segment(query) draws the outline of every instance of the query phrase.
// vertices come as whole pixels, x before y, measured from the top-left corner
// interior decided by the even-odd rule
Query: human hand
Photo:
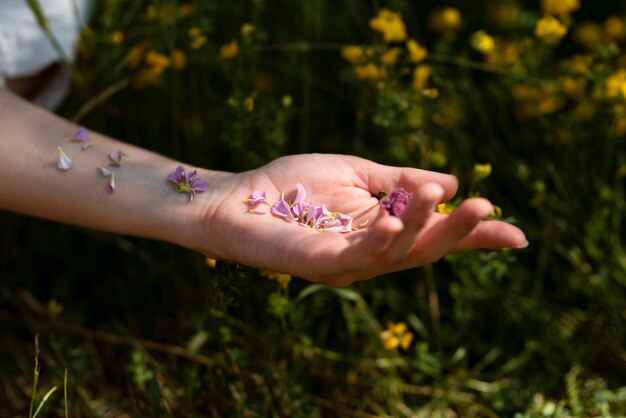
[[[449,199],[456,193],[457,181],[453,176],[423,170],[385,166],[352,156],[312,154],[282,157],[258,169],[226,177],[216,188],[217,200],[207,208],[204,218],[206,242],[202,247],[207,255],[281,273],[287,273],[332,286],[343,286],[383,274],[428,264],[451,252],[480,248],[524,247],[527,243],[523,232],[515,226],[499,221],[483,221],[493,210],[492,204],[484,198],[465,199],[450,215],[435,213],[434,206]],[[354,218],[353,224],[358,230],[344,234],[318,231],[269,215],[250,214],[245,200],[253,190],[264,190],[272,201],[278,200],[282,192],[293,199],[296,183],[302,183],[308,194],[307,201],[325,205],[331,211],[341,212]],[[400,186],[413,194],[412,201],[400,217],[391,216],[380,206],[376,194],[380,191],[389,192]]]

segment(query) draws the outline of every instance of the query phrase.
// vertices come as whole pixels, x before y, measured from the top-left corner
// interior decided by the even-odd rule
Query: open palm
[[[467,199],[449,215],[436,214],[433,209],[439,203],[449,200],[456,193],[457,181],[453,176],[423,170],[385,166],[352,156],[316,154],[283,157],[255,170],[233,175],[220,186],[222,199],[207,212],[205,224],[208,236],[220,246],[213,251],[218,257],[277,272],[287,273],[334,286],[345,286],[355,281],[368,279],[384,273],[420,266],[437,260],[449,252],[477,248],[522,247],[526,242],[523,232],[513,225],[497,221],[481,221],[493,211],[491,203],[482,198]],[[307,191],[307,202],[324,205],[331,211],[341,212],[354,218],[353,225],[357,230],[345,234],[317,231],[271,215],[267,206],[265,215],[247,213],[246,197],[254,190],[265,190],[269,200],[273,202],[279,199],[283,191],[288,198],[296,195],[296,183],[301,183]],[[399,186],[414,194],[411,202],[401,217],[390,216],[379,206],[376,194],[381,191],[390,192]]]

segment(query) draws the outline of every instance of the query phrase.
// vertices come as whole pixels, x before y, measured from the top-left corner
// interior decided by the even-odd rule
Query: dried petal
[[[108,156],[111,162],[110,165],[117,166],[115,167],[120,167],[122,163],[122,158],[127,155],[121,149],[116,152],[118,153],[110,153]]]
[[[78,130],[72,137],[68,137],[66,141],[73,142],[80,142],[82,143],[81,150],[85,150],[92,146],[93,145],[88,142],[88,137],[87,130],[83,127],[81,126]]]
[[[61,170],[65,171],[69,170],[72,166],[72,161],[67,154],[66,155],[60,146],[58,148],[58,157],[57,168]]]
[[[113,172],[108,168],[105,166],[102,166],[98,167],[102,175],[105,177],[111,176]]]
[[[115,173],[111,172],[110,176],[109,177],[109,182],[107,190],[110,192],[108,193],[114,193],[115,189]]]

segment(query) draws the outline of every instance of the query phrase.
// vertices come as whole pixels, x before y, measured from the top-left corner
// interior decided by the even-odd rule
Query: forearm
[[[185,195],[178,194],[167,176],[181,163],[144,149],[120,142],[94,132],[89,132],[91,147],[82,151],[80,143],[67,143],[65,139],[78,130],[77,126],[19,98],[5,89],[0,90],[0,208],[90,228],[174,242],[181,245],[197,248],[204,238],[200,236],[205,215],[215,198],[218,187],[210,187],[209,191],[200,194],[190,203]],[[126,155],[120,167],[110,167],[115,175],[116,187],[114,193],[107,192],[108,178],[103,177],[98,167],[109,163],[108,155],[121,149]],[[73,161],[71,170],[62,171],[57,168],[58,146],[62,147]],[[199,175],[215,186],[230,174],[202,170]]]

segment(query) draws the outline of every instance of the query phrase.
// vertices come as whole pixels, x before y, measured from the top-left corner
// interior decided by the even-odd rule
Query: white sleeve
[[[40,27],[33,12],[25,0],[0,0],[0,88],[4,83],[4,79],[30,76],[36,74],[56,62],[61,62],[59,55],[44,32]],[[90,0],[40,0],[39,4],[53,34],[64,54],[70,61],[74,60],[77,39],[87,16]],[[61,70],[53,74],[47,82],[45,86],[38,91],[33,101],[47,108],[54,108],[62,101],[69,89],[71,79],[69,69],[61,64]]]

